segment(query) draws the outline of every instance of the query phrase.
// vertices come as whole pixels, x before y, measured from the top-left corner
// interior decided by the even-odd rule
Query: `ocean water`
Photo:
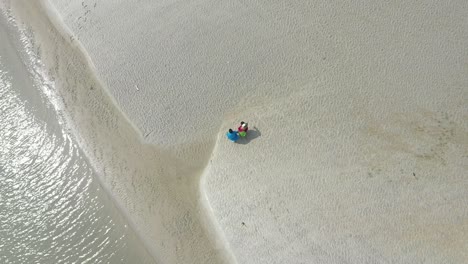
[[[25,50],[15,40],[20,38],[4,18],[0,23],[0,263],[154,263],[152,259],[109,197],[100,186],[94,171],[69,132],[62,123],[49,97],[44,91],[51,87],[33,75],[34,65],[25,60]]]

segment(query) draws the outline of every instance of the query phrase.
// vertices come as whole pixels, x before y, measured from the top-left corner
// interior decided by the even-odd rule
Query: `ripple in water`
[[[152,261],[141,243],[127,226],[125,221],[104,192],[99,188],[93,170],[80,150],[70,137],[62,130],[52,109],[45,102],[33,103],[41,100],[30,97],[40,90],[29,79],[31,77],[17,55],[11,49],[11,43],[4,42],[5,32],[3,30],[0,47],[0,263],[151,263]]]

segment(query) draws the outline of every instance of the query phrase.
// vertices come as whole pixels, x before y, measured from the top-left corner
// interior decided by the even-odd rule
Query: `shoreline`
[[[1,157],[9,157],[0,162],[0,172],[2,192],[11,194],[7,199],[1,198],[2,220],[6,217],[9,223],[31,223],[28,229],[23,224],[6,225],[0,240],[4,242],[0,248],[0,262],[5,263],[61,262],[88,261],[88,257],[96,262],[104,260],[112,263],[123,262],[154,263],[154,258],[150,255],[142,241],[128,225],[127,217],[124,217],[94,174],[81,150],[58,119],[57,113],[44,90],[48,89],[35,63],[35,56],[27,52],[28,48],[24,45],[25,35],[20,33],[12,16],[8,21],[5,11],[0,8],[0,89],[2,93],[0,100],[1,111],[3,125],[0,129]],[[29,192],[34,199],[28,200],[26,208],[22,198]],[[12,182],[23,187],[19,189],[10,186]],[[16,143],[14,147],[9,146],[9,139]],[[10,174],[12,167],[17,167],[18,171]],[[72,252],[66,250],[71,247],[76,249]],[[73,234],[67,234],[69,230],[74,230]],[[61,194],[55,197],[52,193]],[[50,226],[49,230],[42,225]],[[92,242],[85,239],[93,238]],[[28,247],[21,247],[26,243]]]
[[[53,79],[59,95],[62,99],[60,113],[65,116],[66,125],[72,128],[79,144],[95,169],[102,186],[114,201],[116,205],[128,219],[131,226],[141,239],[157,262],[198,263],[232,263],[225,245],[220,243],[216,233],[208,229],[212,219],[203,216],[206,206],[200,198],[200,178],[204,168],[199,162],[206,159],[199,156],[194,160],[183,161],[192,156],[188,151],[191,147],[181,148],[182,158],[174,158],[174,153],[160,150],[153,146],[144,144],[141,133],[118,107],[113,98],[109,95],[105,86],[95,75],[95,67],[82,46],[60,20],[51,4],[47,0],[32,4],[15,1],[11,6],[18,21],[25,23],[34,32],[35,48],[41,47],[39,56],[48,70],[48,75]],[[108,131],[113,131],[113,135],[107,135]],[[121,147],[116,142],[122,142]]]

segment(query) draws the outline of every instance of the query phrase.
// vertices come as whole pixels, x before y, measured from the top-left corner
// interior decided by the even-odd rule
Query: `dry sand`
[[[46,10],[25,1],[12,1],[13,9],[37,34],[44,60],[60,91],[64,108],[86,151],[122,210],[126,212],[156,258],[163,263],[464,263],[468,261],[468,104],[468,1],[389,2],[367,1],[348,3],[337,1],[312,2],[250,1],[75,1],[52,0]],[[224,133],[242,120],[248,121],[252,130],[247,140],[235,145],[225,139]],[[55,27],[62,36],[48,30]],[[43,16],[47,11],[52,23]]]

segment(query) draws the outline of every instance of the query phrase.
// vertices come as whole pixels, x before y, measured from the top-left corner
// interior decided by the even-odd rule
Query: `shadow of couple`
[[[247,144],[251,141],[261,136],[261,132],[259,131],[257,127],[254,126],[253,129],[249,129],[245,137],[240,137],[236,142],[236,143],[241,144]]]

